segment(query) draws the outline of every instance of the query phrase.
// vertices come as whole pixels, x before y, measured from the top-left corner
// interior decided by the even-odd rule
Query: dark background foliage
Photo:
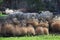
[[[40,11],[47,10],[54,12],[60,12],[60,0],[0,0],[0,5],[3,4],[3,7],[14,9],[24,8],[28,8],[32,10],[34,10],[32,9]]]

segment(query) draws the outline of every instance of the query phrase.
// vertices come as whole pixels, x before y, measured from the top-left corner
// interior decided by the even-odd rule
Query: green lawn
[[[0,12],[0,16],[6,16],[8,15],[1,13],[3,12]]]
[[[19,37],[0,37],[0,40],[60,40],[60,35],[40,35],[38,36],[31,36],[27,37],[29,36]]]

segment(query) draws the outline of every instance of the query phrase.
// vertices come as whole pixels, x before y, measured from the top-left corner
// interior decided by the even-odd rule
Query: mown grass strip
[[[0,37],[0,40],[60,40],[60,35],[40,35],[38,36],[30,36],[18,37]]]

